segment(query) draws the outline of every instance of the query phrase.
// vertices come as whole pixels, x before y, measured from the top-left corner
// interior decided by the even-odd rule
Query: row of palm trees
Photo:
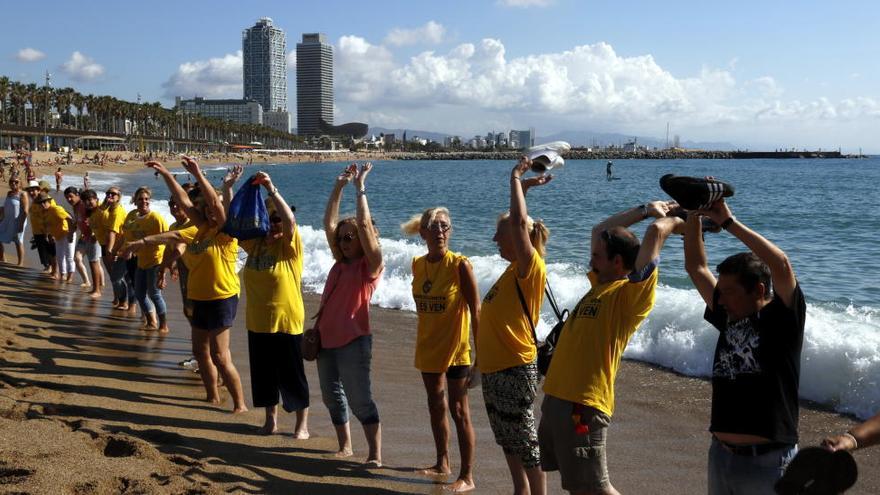
[[[193,141],[203,141],[215,143],[248,144],[256,141],[272,148],[293,148],[302,141],[297,136],[260,125],[234,123],[220,119],[208,118],[195,114],[186,114],[175,109],[165,109],[159,102],[149,103],[134,103],[107,96],[84,95],[69,87],[55,88],[10,80],[7,76],[0,76],[0,124],[11,124],[39,129],[70,129],[79,131],[134,136],[150,139]]]

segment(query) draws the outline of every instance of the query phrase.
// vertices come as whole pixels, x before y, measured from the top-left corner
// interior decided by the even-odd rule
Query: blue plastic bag
[[[260,185],[252,184],[255,177],[251,177],[239,188],[232,199],[223,232],[240,240],[245,240],[264,237],[268,234],[270,228],[268,211],[264,202]]]

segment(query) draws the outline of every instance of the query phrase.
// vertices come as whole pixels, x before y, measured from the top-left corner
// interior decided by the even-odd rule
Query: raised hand
[[[164,165],[157,161],[146,161],[145,166],[154,170],[156,174],[164,175],[168,174],[168,170],[164,166]]]
[[[260,170],[254,177],[252,181],[252,185],[262,185],[268,190],[272,191],[272,182],[270,176],[266,173]]]
[[[224,187],[231,187],[242,176],[243,172],[243,166],[239,164],[235,164],[231,169],[227,169],[227,173],[225,175],[222,183]]]
[[[201,173],[199,166],[195,159],[191,157],[183,155],[182,158],[182,165],[185,170],[192,175],[196,175]]]
[[[662,218],[675,211],[678,206],[678,203],[674,201],[653,201],[645,205],[646,209],[647,215],[657,218]]]
[[[720,225],[725,221],[733,216],[732,212],[726,204],[725,200],[722,198],[714,203],[707,209],[703,210],[699,210],[700,214],[703,214],[717,224]]]
[[[336,184],[339,186],[344,186],[350,183],[354,179],[357,174],[357,164],[353,163],[345,168],[342,173],[339,174],[336,179]]]
[[[357,185],[359,189],[363,188],[367,176],[372,168],[372,162],[365,162],[360,168],[355,177],[356,181],[356,185]]]
[[[527,156],[523,155],[515,166],[511,172],[511,177],[514,178],[520,179],[525,172],[531,167],[531,160]]]
[[[553,179],[553,175],[540,175],[537,176],[521,179],[522,187],[524,193],[528,191],[531,187],[540,186],[544,185],[548,183]]]

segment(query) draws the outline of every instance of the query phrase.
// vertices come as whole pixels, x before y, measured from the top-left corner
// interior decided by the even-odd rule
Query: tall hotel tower
[[[244,30],[242,34],[244,100],[253,100],[261,104],[263,111],[263,120],[265,125],[287,132],[291,129],[287,101],[286,37],[282,30],[274,26],[271,18],[263,17],[252,27]]]
[[[322,134],[322,125],[333,125],[333,46],[327,43],[325,34],[315,33],[302,35],[302,42],[297,44],[297,61],[296,65],[297,81],[297,134],[307,136],[313,136]]]

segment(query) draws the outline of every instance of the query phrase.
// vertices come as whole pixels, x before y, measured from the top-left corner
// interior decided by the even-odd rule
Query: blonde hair
[[[546,245],[549,239],[550,232],[542,220],[535,221],[530,216],[526,216],[525,222],[530,241],[534,249],[543,257],[545,257],[546,251]],[[497,223],[510,220],[510,212],[505,212],[499,216]]]
[[[444,215],[449,218],[451,224],[451,218],[448,208],[441,206],[425,209],[421,214],[415,215],[400,226],[403,233],[407,235],[418,235],[421,228],[425,228],[439,215]]]

